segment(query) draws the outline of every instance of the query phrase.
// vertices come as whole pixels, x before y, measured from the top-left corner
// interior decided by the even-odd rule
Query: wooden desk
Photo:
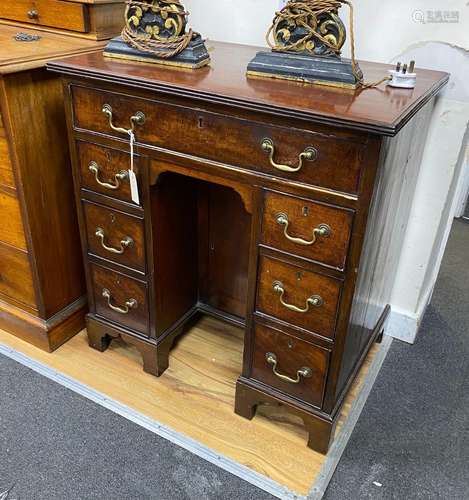
[[[256,48],[216,43],[211,67],[190,71],[104,59],[99,52],[49,64],[50,69],[63,74],[77,200],[90,307],[87,323],[90,346],[104,351],[113,337],[120,337],[140,349],[146,371],[161,376],[171,360],[170,347],[195,316],[204,312],[245,327],[244,369],[237,383],[236,413],[252,419],[259,403],[281,403],[302,418],[309,433],[309,447],[326,452],[342,401],[369,348],[381,336],[389,310],[390,280],[381,278],[380,271],[390,259],[389,250],[402,203],[400,186],[407,168],[418,168],[434,97],[449,79],[447,74],[421,70],[415,91],[383,89],[354,92],[281,81],[245,79],[245,69]],[[137,140],[135,164],[140,192],[140,204],[131,202],[127,170],[130,164],[128,134],[112,127],[103,109],[106,103],[112,110],[112,126],[128,128],[133,122]],[[360,63],[369,80],[379,79],[387,68],[382,65]]]

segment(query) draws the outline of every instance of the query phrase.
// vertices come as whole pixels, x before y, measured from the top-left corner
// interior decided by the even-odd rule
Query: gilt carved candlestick
[[[109,57],[183,67],[195,69],[207,65],[211,60],[202,37],[187,26],[187,19],[189,14],[179,0],[128,0],[125,12],[125,25],[121,36],[110,41],[103,54]]]

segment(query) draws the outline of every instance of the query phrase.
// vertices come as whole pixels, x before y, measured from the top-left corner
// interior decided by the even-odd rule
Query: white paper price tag
[[[139,193],[138,188],[137,178],[134,169],[134,150],[135,136],[133,132],[129,130],[130,144],[130,170],[128,171],[129,175],[129,180],[131,192],[131,198],[134,203],[140,205]]]

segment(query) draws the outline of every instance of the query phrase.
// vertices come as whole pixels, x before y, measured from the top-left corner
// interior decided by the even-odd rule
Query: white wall
[[[455,216],[458,217],[462,217],[464,214],[467,206],[469,202],[469,144],[466,151],[465,165],[463,165],[463,169],[459,192],[457,198],[457,206]]]
[[[390,63],[415,59],[418,67],[447,71],[452,74],[450,83],[437,102],[420,172],[407,233],[401,255],[392,298],[393,311],[389,326],[389,334],[412,343],[432,292],[457,203],[457,195],[469,133],[469,2],[465,0],[396,0],[383,2],[376,0],[354,0],[356,52],[359,59]],[[264,36],[280,0],[185,0],[185,5],[191,13],[191,25],[209,39],[248,44],[265,45]],[[458,12],[459,23],[430,23],[429,11],[433,13]],[[348,22],[347,7],[343,7],[341,16]],[[348,46],[343,52],[346,57],[350,52]]]

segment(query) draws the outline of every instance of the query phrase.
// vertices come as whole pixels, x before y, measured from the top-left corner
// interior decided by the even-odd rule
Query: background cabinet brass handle
[[[102,111],[108,118],[111,129],[117,132],[124,134],[129,135],[129,132],[134,132],[136,124],[140,126],[144,124],[146,119],[145,115],[139,111],[134,115],[130,118],[130,122],[131,128],[127,129],[119,127],[114,126],[113,121],[113,112],[112,107],[108,104],[104,104]]]
[[[312,369],[308,367],[303,367],[297,370],[297,375],[296,379],[290,377],[282,374],[277,371],[277,366],[278,362],[277,357],[274,353],[268,352],[266,355],[266,361],[272,366],[272,370],[275,375],[282,380],[290,383],[297,384],[301,381],[301,377],[306,378],[312,378]]]
[[[114,311],[123,314],[129,314],[130,310],[138,307],[138,302],[134,299],[130,299],[126,302],[124,307],[120,307],[116,306],[111,303],[112,299],[111,292],[107,289],[102,289],[102,295],[107,301],[108,307]]]
[[[34,9],[27,11],[27,15],[29,19],[38,19],[39,15],[38,11]]]
[[[290,241],[297,244],[305,246],[310,246],[316,243],[318,236],[327,237],[331,236],[331,228],[326,224],[321,224],[313,230],[313,238],[309,241],[302,238],[290,236],[288,233],[289,224],[289,220],[288,216],[284,213],[280,213],[276,215],[276,220],[279,225],[284,226],[284,236]]]
[[[104,243],[105,236],[104,229],[97,227],[95,233],[96,237],[100,240],[101,246],[107,251],[114,254],[122,255],[128,247],[130,247],[133,243],[133,239],[127,236],[120,242],[121,248],[115,248],[108,246]]]
[[[95,175],[95,179],[98,184],[106,189],[115,190],[119,189],[122,181],[128,178],[128,172],[123,170],[114,176],[115,179],[114,183],[103,182],[99,178],[99,165],[93,160],[88,167],[89,171]]]
[[[307,299],[306,303],[306,307],[302,309],[294,305],[286,303],[283,298],[285,291],[284,285],[279,281],[273,281],[273,289],[276,293],[280,295],[280,301],[282,305],[286,308],[295,312],[302,313],[307,313],[311,306],[318,307],[322,306],[324,302],[321,296],[317,295],[313,295]]]
[[[312,147],[307,147],[299,156],[299,163],[297,167],[292,167],[287,165],[277,164],[274,160],[275,149],[274,142],[270,139],[267,138],[262,141],[261,146],[264,151],[269,154],[270,164],[275,168],[281,171],[286,172],[292,173],[297,172],[303,167],[304,160],[311,161],[316,160],[318,153],[316,148]]]

